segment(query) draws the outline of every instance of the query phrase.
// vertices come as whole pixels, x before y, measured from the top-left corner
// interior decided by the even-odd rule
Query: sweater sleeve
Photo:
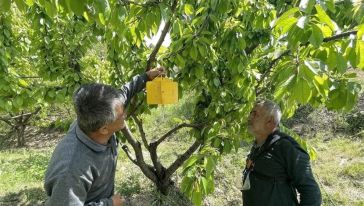
[[[292,181],[292,186],[297,190],[300,195],[300,205],[305,206],[317,206],[321,205],[321,195],[319,187],[313,176],[313,175],[310,163],[309,155],[300,149],[295,147],[292,143],[286,140],[281,140],[283,141],[282,148],[284,155],[288,175]]]
[[[45,188],[51,188],[51,194],[47,200],[45,206],[62,206],[66,205],[81,206],[85,205],[88,206],[112,206],[112,202],[111,198],[106,198],[98,200],[99,201],[85,203],[87,196],[87,192],[91,186],[92,182],[91,180],[84,176],[80,176],[72,173],[66,173],[68,174],[63,174],[48,183]]]
[[[130,100],[135,94],[139,92],[143,89],[145,88],[146,82],[148,78],[146,73],[143,74],[134,76],[132,80],[132,81],[129,82],[122,86],[121,90],[124,101],[124,105],[127,106],[130,101]]]

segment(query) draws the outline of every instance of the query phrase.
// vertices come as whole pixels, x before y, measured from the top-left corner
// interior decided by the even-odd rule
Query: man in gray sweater
[[[125,113],[125,108],[133,96],[144,88],[147,80],[151,80],[164,73],[163,69],[155,69],[149,71],[142,75],[135,76],[132,81],[126,84],[119,90],[107,85],[93,83],[81,86],[74,94],[74,104],[77,116],[77,120],[71,126],[67,134],[57,145],[50,161],[45,177],[45,181],[44,185],[48,198],[45,204],[51,206],[85,205],[90,206],[122,206],[122,197],[118,194],[114,194],[114,187],[115,173],[118,151],[118,145],[114,133],[124,127]]]

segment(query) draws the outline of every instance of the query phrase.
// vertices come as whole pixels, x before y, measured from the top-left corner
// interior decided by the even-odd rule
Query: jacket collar
[[[81,142],[92,150],[96,152],[104,152],[109,146],[110,148],[110,144],[109,141],[107,145],[103,145],[96,142],[89,137],[82,131],[77,123],[76,124],[75,128],[76,134],[76,136]]]

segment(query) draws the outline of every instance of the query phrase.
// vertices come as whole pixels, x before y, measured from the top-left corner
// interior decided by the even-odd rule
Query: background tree
[[[2,78],[1,91],[2,111],[7,112],[25,108],[16,97],[22,92],[12,89],[19,84],[9,70],[16,68],[12,63],[15,49],[22,42],[14,41],[11,19],[20,11],[33,22],[33,29],[28,36],[35,55],[30,55],[29,66],[35,68],[40,78],[39,84],[44,86],[31,85],[30,94],[37,94],[32,90],[41,88],[38,98],[50,102],[67,98],[81,82],[96,81],[95,77],[85,78],[93,69],[80,63],[88,50],[92,50],[92,45],[100,45],[106,54],[99,57],[108,59],[110,80],[102,80],[118,86],[136,74],[149,69],[157,63],[168,68],[169,76],[178,81],[181,93],[190,92],[194,94],[191,118],[180,120],[180,124],[158,137],[150,137],[145,134],[140,114],[149,112],[153,107],[146,105],[143,93],[134,99],[129,109],[129,127],[124,129],[122,139],[125,143],[122,147],[128,156],[157,187],[164,194],[168,193],[172,182],[171,176],[184,163],[181,188],[196,205],[201,205],[202,197],[212,192],[214,188],[214,169],[221,156],[239,148],[241,140],[246,137],[246,117],[258,97],[272,98],[279,103],[286,117],[291,116],[299,105],[310,104],[317,107],[323,105],[330,109],[349,111],[356,102],[361,86],[351,80],[355,75],[354,69],[364,69],[363,17],[364,7],[361,1],[307,0],[298,1],[268,0],[253,1],[227,0],[151,0],[147,1],[111,0],[59,0],[3,0],[0,5],[2,25],[0,54]],[[191,127],[190,136],[196,140],[186,151],[181,152],[173,163],[166,167],[159,159],[157,147],[178,130]],[[156,45],[148,46],[144,38],[156,35],[158,28],[162,28],[160,37]],[[167,47],[161,46],[168,32],[172,43]],[[144,160],[143,147],[150,153],[151,162]],[[21,51],[16,56],[27,57],[29,53]],[[140,137],[136,137],[134,130],[139,130]],[[306,148],[313,157],[313,148]]]

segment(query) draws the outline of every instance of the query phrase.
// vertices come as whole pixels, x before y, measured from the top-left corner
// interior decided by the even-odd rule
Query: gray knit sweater
[[[60,141],[55,150],[50,161],[45,177],[45,183],[44,185],[48,198],[45,205],[54,206],[82,205],[93,206],[99,206],[112,205],[111,197],[114,193],[115,170],[116,166],[118,151],[117,141],[114,134],[110,139],[107,145],[102,145],[97,143],[88,137],[79,127],[75,121],[71,126],[65,137]],[[133,95],[142,90],[145,86],[147,78],[146,74],[134,77],[132,81],[122,87],[121,91],[124,98],[124,105],[126,106]]]

